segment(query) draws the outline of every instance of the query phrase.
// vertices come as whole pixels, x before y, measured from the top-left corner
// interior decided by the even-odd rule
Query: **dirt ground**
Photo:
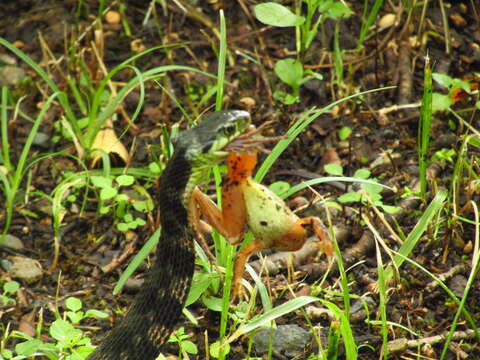
[[[108,70],[140,50],[163,44],[171,47],[154,51],[134,63],[141,70],[171,64],[189,65],[216,74],[218,40],[213,29],[218,27],[218,9],[223,7],[227,23],[228,47],[224,108],[249,110],[256,124],[273,121],[272,134],[283,134],[301,113],[313,107],[322,107],[342,97],[366,90],[388,86],[396,87],[339,104],[318,118],[288,149],[267,176],[265,184],[280,180],[295,184],[312,177],[327,176],[322,165],[334,162],[342,165],[345,175],[351,176],[357,169],[370,167],[373,177],[399,191],[382,193],[384,203],[401,207],[395,227],[408,235],[425,206],[412,197],[400,198],[407,185],[411,190],[418,182],[417,138],[419,106],[405,106],[419,103],[422,97],[425,60],[427,53],[435,71],[457,79],[473,79],[480,70],[480,2],[473,0],[443,2],[444,15],[439,1],[430,1],[425,18],[421,23],[421,5],[411,14],[401,1],[385,3],[377,17],[387,22],[381,31],[377,26],[368,34],[363,50],[355,50],[365,1],[348,1],[354,15],[340,22],[339,43],[343,53],[343,82],[338,84],[333,54],[335,22],[327,19],[305,56],[305,67],[321,74],[324,80],[311,79],[301,87],[299,102],[287,106],[274,98],[275,90],[289,90],[274,74],[273,67],[278,59],[295,56],[295,33],[293,28],[279,28],[263,25],[254,18],[252,7],[256,1],[197,1],[195,6],[186,1],[149,2],[129,1],[111,3],[111,10],[122,16],[131,33],[127,35],[125,23],[109,22],[102,16],[103,61]],[[22,202],[16,207],[9,233],[21,239],[24,250],[0,250],[2,259],[19,254],[37,260],[45,271],[40,280],[22,287],[22,299],[6,313],[0,309],[1,322],[17,329],[19,325],[36,327],[40,307],[45,309],[45,322],[51,321],[55,297],[79,296],[88,308],[109,310],[112,316],[105,320],[90,320],[84,329],[92,332],[94,338],[109,328],[134,296],[137,283],[146,269],[145,265],[121,296],[112,296],[112,290],[121,272],[143,244],[118,231],[110,216],[99,216],[95,203],[88,203],[81,215],[71,207],[63,220],[59,265],[54,271],[46,271],[52,266],[54,237],[48,199],[34,194],[52,194],[62,171],[81,171],[77,162],[68,156],[48,158],[34,166],[29,187],[33,191],[28,202]],[[47,71],[61,89],[70,92],[67,81],[78,65],[66,51],[74,42],[78,57],[85,60],[94,81],[99,81],[101,72],[90,42],[98,42],[93,30],[101,28],[95,21],[98,10],[97,1],[35,1],[19,0],[0,2],[0,36],[13,43]],[[371,298],[370,316],[361,308],[351,319],[356,343],[372,345],[360,349],[360,359],[378,358],[381,338],[378,328],[365,325],[366,316],[377,319],[376,306],[378,298],[371,290],[377,274],[374,240],[358,212],[370,212],[357,203],[332,213],[347,268],[355,264],[355,270],[349,273],[350,293]],[[403,265],[400,282],[389,294],[388,316],[390,321],[404,325],[424,338],[445,333],[450,327],[456,308],[443,291],[415,267]],[[450,272],[445,281],[455,294],[461,295],[470,269],[474,226],[448,222],[439,233],[427,233],[412,252],[411,258],[436,275]],[[151,160],[149,146],[155,144],[162,132],[181,120],[182,128],[186,122],[177,104],[155,83],[146,84],[145,104],[135,124],[121,137],[126,149],[134,149],[130,167],[145,167]],[[188,72],[172,72],[159,80],[160,84],[177,98],[189,114],[196,118],[209,105],[198,103],[215,82],[205,76]],[[10,87],[16,99],[25,95],[20,110],[34,119],[45,98],[46,85],[33,70],[17,59],[16,67],[23,69],[32,81]],[[451,126],[455,119],[439,112],[433,120],[431,154],[442,149],[458,149],[465,130],[462,126]],[[52,106],[39,130],[48,140],[32,148],[33,153],[63,151],[73,153],[73,145],[68,140],[50,141],[59,131],[54,125],[63,112],[59,106]],[[182,319],[182,325],[195,336],[191,339],[202,349],[205,329],[213,339],[218,330],[218,315],[198,303],[191,310],[202,319],[197,329]],[[325,262],[309,253],[295,265],[308,289],[325,271]],[[431,165],[431,199],[439,187],[449,189],[454,168],[449,161]],[[480,346],[471,335],[453,342],[457,347],[448,353],[447,359],[480,358]],[[11,152],[17,160],[32,124],[20,117],[10,130]],[[474,108],[475,94],[455,103],[456,109],[467,109],[463,117],[478,130],[480,118]],[[333,199],[345,193],[345,184],[329,183],[314,187],[323,195]],[[477,282],[470,293],[467,308],[477,321],[480,313],[479,287]],[[435,359],[440,356],[442,342],[420,349],[425,359]],[[131,115],[139,100],[139,91],[133,91],[124,101],[124,110]],[[231,359],[242,359],[247,343],[240,340],[233,344]],[[312,191],[304,191],[291,201],[291,207],[313,198]],[[280,321],[308,327],[303,317],[291,314]],[[391,327],[390,339],[410,337],[401,328]],[[347,140],[338,140],[338,130],[350,126],[353,135]],[[416,359],[417,348],[399,352],[398,358]],[[472,198],[461,190],[456,200],[461,208]],[[125,70],[115,78],[120,84],[135,75]],[[399,245],[386,231],[384,237],[390,247],[397,250]],[[286,269],[271,279],[273,285],[285,279]],[[127,122],[120,116],[115,126],[124,130]],[[328,328],[328,318],[320,317],[314,320]],[[151,231],[154,220],[152,216],[142,231]],[[327,281],[330,285],[339,279],[334,271]],[[466,321],[460,321],[457,331],[467,331]],[[305,212],[319,214],[320,210],[313,205]],[[398,19],[390,24],[388,14],[396,14]],[[472,165],[476,170],[476,154],[471,153]],[[0,46],[0,54],[13,55]],[[4,280],[9,278],[2,268],[0,274]],[[445,35],[444,18],[448,19],[448,29]],[[306,353],[316,352],[314,343]],[[445,91],[436,84],[433,91]],[[372,220],[380,228],[380,221]]]

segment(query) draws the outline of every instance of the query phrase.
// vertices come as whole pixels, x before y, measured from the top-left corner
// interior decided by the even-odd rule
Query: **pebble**
[[[20,81],[21,80],[26,77],[26,74],[24,70],[18,67],[10,65],[5,65],[7,66],[0,67],[0,86],[12,86],[17,85]]]
[[[274,329],[261,329],[254,334],[254,345],[255,349],[258,354],[264,354],[268,352],[270,340],[273,342],[272,349],[275,354],[284,354],[287,358],[291,358],[302,355],[305,348],[311,339],[310,333],[297,325],[281,325]]]
[[[9,270],[9,275],[13,278],[18,279],[28,284],[34,283],[42,278],[43,272],[40,263],[36,260],[30,258],[19,256],[12,256],[7,258],[12,264]]]
[[[24,246],[22,242],[18,237],[9,234],[5,235],[4,239],[0,244],[0,246],[14,250],[21,250],[25,247]]]
[[[0,64],[11,65],[13,66],[16,65],[16,59],[13,57],[7,54],[0,54]]]
[[[449,281],[448,286],[455,295],[460,298],[463,296],[463,293],[467,284],[467,279],[464,275],[458,274],[460,275],[456,275]]]
[[[34,137],[33,142],[34,145],[47,149],[49,147],[50,143],[49,144],[50,137],[49,135],[42,132],[37,132]]]

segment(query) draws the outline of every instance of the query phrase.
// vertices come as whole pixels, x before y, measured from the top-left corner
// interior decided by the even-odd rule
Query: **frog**
[[[319,240],[319,248],[331,260],[333,256],[333,245],[327,230],[319,217],[311,216],[301,218],[292,211],[281,198],[266,186],[254,180],[252,176],[257,163],[257,151],[250,150],[242,152],[231,152],[227,159],[227,174],[222,186],[222,210],[206,194],[195,188],[193,192],[191,208],[190,212],[193,216],[192,223],[201,224],[200,217],[202,214],[207,224],[198,225],[198,231],[208,231],[210,226],[214,228],[229,241],[230,245],[237,245],[241,243],[247,229],[253,233],[253,239],[237,252],[235,259],[232,284],[234,300],[243,297],[243,289],[241,284],[244,274],[246,263],[251,255],[259,251],[267,249],[273,249],[281,251],[296,251],[303,247],[308,235],[307,228],[311,228]]]

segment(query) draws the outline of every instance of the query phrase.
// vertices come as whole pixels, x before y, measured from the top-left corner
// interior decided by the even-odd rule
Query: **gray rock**
[[[286,358],[290,359],[303,354],[306,346],[311,341],[311,335],[304,329],[297,325],[281,325],[274,329],[261,329],[254,334],[254,343],[255,351],[259,354],[264,354],[268,352],[270,342],[272,342],[272,350],[275,355],[282,355]]]
[[[16,65],[17,63],[15,58],[7,54],[0,54],[0,64],[11,65]]]
[[[48,148],[49,146],[49,144],[50,136],[42,132],[37,132],[35,136],[34,135],[33,144],[35,145],[44,148]]]
[[[20,80],[21,80],[26,77],[26,74],[24,70],[18,67],[9,65],[5,65],[7,66],[0,67],[0,86],[13,86],[18,84]]]
[[[40,263],[37,261],[29,258],[18,256],[12,256],[8,258],[12,263],[9,273],[11,277],[21,280],[28,284],[33,283],[37,281],[42,278],[43,272]]]
[[[18,237],[8,234],[6,234],[2,242],[0,244],[1,247],[9,248],[13,250],[21,250],[25,247],[24,246],[22,242]]]
[[[467,279],[464,275],[458,274],[460,275],[456,275],[449,281],[448,286],[455,295],[460,298],[463,296],[463,293],[467,284]]]

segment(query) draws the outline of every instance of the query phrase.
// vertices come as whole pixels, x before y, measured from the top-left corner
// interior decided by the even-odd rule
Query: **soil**
[[[133,62],[140,71],[171,64],[191,66],[215,75],[217,68],[218,39],[214,30],[219,28],[218,9],[224,9],[227,26],[228,48],[224,108],[250,110],[256,125],[272,120],[271,134],[283,134],[305,111],[314,107],[321,108],[345,96],[371,89],[394,86],[337,104],[317,118],[282,155],[263,182],[267,184],[281,180],[295,185],[309,178],[325,176],[324,165],[333,162],[342,166],[344,175],[352,176],[358,168],[370,168],[372,177],[396,190],[382,192],[382,203],[402,208],[398,214],[386,217],[396,232],[408,235],[438,190],[456,186],[455,198],[449,199],[442,212],[409,255],[411,259],[441,277],[460,298],[471,270],[475,233],[474,226],[458,218],[475,219],[470,203],[478,198],[475,182],[478,159],[477,148],[470,146],[464,156],[471,162],[458,184],[451,183],[455,170],[453,161],[441,159],[430,164],[428,191],[425,203],[406,192],[419,186],[417,134],[427,54],[434,72],[469,81],[478,90],[480,63],[480,4],[475,0],[430,2],[423,21],[420,4],[411,12],[402,1],[384,3],[361,51],[356,49],[365,1],[348,1],[354,15],[339,22],[339,45],[343,52],[343,80],[336,68],[333,56],[335,21],[325,20],[311,46],[303,53],[305,67],[321,75],[323,79],[310,78],[300,89],[300,101],[287,106],[276,98],[276,90],[291,91],[276,77],[272,67],[280,58],[295,57],[295,29],[266,26],[255,20],[252,1],[197,1],[195,5],[183,0],[169,2],[129,1],[108,2],[110,19],[104,16],[97,21],[98,1],[41,1],[18,0],[0,2],[0,35],[23,51],[45,70],[61,90],[73,95],[68,80],[86,71],[95,87],[105,74],[100,61],[108,71],[140,50],[168,44]],[[107,320],[91,319],[82,327],[96,339],[113,326],[131,301],[151,259],[141,266],[121,295],[112,296],[112,290],[124,268],[143,244],[144,238],[134,235],[139,232],[153,232],[157,215],[143,216],[148,225],[126,233],[119,231],[114,214],[99,215],[96,195],[83,193],[66,208],[60,232],[60,252],[58,266],[53,266],[54,241],[51,195],[67,171],[79,172],[84,170],[77,160],[72,141],[60,136],[58,124],[64,112],[57,102],[50,108],[39,130],[47,139],[33,145],[29,159],[41,153],[61,153],[35,163],[22,184],[8,233],[22,239],[23,250],[0,249],[1,258],[20,254],[38,261],[44,270],[42,278],[30,284],[22,283],[17,305],[0,311],[1,322],[13,329],[35,329],[42,309],[44,326],[54,320],[53,309],[71,295],[80,298],[86,307],[104,310],[111,314]],[[147,167],[159,152],[158,139],[175,124],[188,125],[179,104],[194,118],[209,110],[215,98],[200,102],[216,82],[203,74],[177,70],[145,86],[144,106],[132,127],[124,114],[132,115],[142,96],[138,88],[126,97],[113,125],[122,143],[132,155],[128,167]],[[380,328],[364,321],[381,319],[378,310],[379,297],[374,290],[378,274],[374,238],[362,216],[368,218],[387,246],[396,251],[401,246],[371,207],[351,202],[331,211],[332,219],[348,271],[349,290],[355,306],[366,303],[351,313],[351,323],[361,359],[379,358],[382,341]],[[389,340],[399,342],[444,335],[449,331],[458,307],[432,279],[416,267],[404,263],[400,271],[400,279],[388,293],[388,320],[412,330],[416,336],[395,325],[389,329]],[[28,79],[10,86],[10,99],[21,100],[19,109],[24,115],[13,120],[13,111],[9,111],[10,152],[14,163],[19,159],[34,120],[50,92],[42,78],[19,58],[13,66],[24,70]],[[467,127],[479,128],[478,94],[457,91],[454,107],[466,123],[445,112],[436,113],[432,123],[429,156],[444,148],[460,153]],[[294,293],[326,295],[313,286],[326,270],[325,260],[308,251],[296,264]],[[180,322],[201,350],[205,355],[204,334],[206,330],[212,343],[218,334],[219,315],[198,302],[189,308],[201,321],[197,328],[184,318]],[[480,346],[462,317],[445,359],[480,358]],[[444,340],[398,350],[391,358],[440,358]],[[314,189],[332,201],[353,188],[340,182],[316,185]],[[277,289],[285,286],[287,272],[285,268],[269,279],[275,294],[274,306],[289,298]],[[465,306],[476,322],[480,313],[479,284],[474,282]],[[242,338],[233,343],[229,359],[245,358],[249,339]],[[303,316],[292,312],[278,322],[309,327]],[[311,204],[314,196],[311,190],[299,193],[288,205]],[[313,325],[328,329],[332,319],[324,314],[311,315]],[[128,68],[114,77],[117,89],[136,74]],[[334,268],[323,286],[340,291],[338,272]],[[156,191],[153,175],[139,181],[152,194]],[[321,206],[312,205],[301,213],[307,215],[325,213]],[[348,126],[353,132],[348,139],[339,140],[338,131]],[[120,155],[112,154],[113,166],[124,166]],[[317,351],[314,341],[307,348],[304,358]],[[342,299],[331,296],[327,299],[343,307]],[[176,353],[176,345],[168,345],[166,352]],[[2,280],[10,280],[9,274],[1,269]],[[3,46],[0,53],[16,58]],[[436,84],[433,91],[447,91]],[[379,29],[380,18],[386,28]],[[179,101],[174,101],[161,86]],[[6,221],[3,209],[0,222]],[[291,358],[278,354],[273,358]],[[74,109],[81,118],[81,108]],[[93,52],[94,43],[100,54]]]

